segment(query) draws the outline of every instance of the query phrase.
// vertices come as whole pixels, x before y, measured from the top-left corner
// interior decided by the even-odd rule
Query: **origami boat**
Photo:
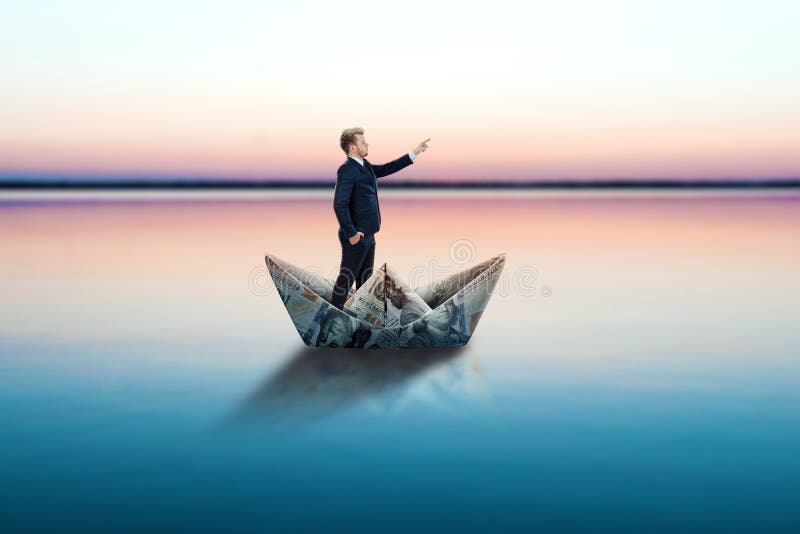
[[[304,343],[310,346],[358,348],[427,348],[464,345],[469,341],[500,277],[505,261],[504,253],[434,282],[415,291],[409,288],[387,264],[383,264],[355,292],[351,289],[343,309],[339,310],[330,304],[333,288],[330,281],[309,270],[299,268],[268,253],[265,258],[267,266],[279,295]]]

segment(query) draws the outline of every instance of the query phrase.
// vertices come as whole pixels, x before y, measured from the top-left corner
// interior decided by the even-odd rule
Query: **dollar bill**
[[[303,341],[308,345],[317,346],[367,348],[419,348],[463,345],[470,339],[498,281],[505,263],[505,255],[500,255],[429,286],[420,294],[410,289],[391,268],[384,264],[356,291],[352,292],[342,311],[331,306],[321,293],[326,293],[328,285],[322,284],[308,272],[267,256],[267,265],[282,301]]]
[[[343,309],[347,313],[370,324],[375,327],[383,327],[385,324],[386,312],[385,293],[384,289],[386,272],[384,264],[371,275],[351,296],[346,302]]]
[[[279,258],[269,255],[266,259],[268,268],[272,274],[272,269],[278,269],[290,275],[300,283],[304,285],[328,302],[330,302],[332,297],[334,284],[329,280],[320,274],[312,272],[308,270],[299,268]],[[349,288],[349,295],[352,295],[353,289]]]
[[[388,266],[384,265],[385,273],[384,290],[386,301],[386,317],[385,326],[391,328],[403,326],[412,323],[432,310],[425,301],[401,279],[397,273]]]
[[[417,291],[421,298],[428,304],[431,309],[436,308],[483,273],[494,263],[504,256],[499,256],[480,263],[476,265],[462,270],[419,289]]]

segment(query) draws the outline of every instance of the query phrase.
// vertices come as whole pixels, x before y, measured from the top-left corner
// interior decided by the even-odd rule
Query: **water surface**
[[[256,194],[3,196],[0,207],[0,527],[62,530],[166,528],[328,529],[343,524],[357,530],[708,530],[800,529],[800,390],[798,322],[800,249],[800,196],[794,193],[647,193],[613,194],[385,192],[375,261],[390,263],[400,275],[415,282],[507,252],[505,276],[467,347],[430,352],[314,350],[303,346],[263,269],[265,252],[327,275],[335,274],[339,253],[330,195],[309,192]]]

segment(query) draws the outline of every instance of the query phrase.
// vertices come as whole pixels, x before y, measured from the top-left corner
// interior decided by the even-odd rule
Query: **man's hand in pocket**
[[[355,235],[349,238],[348,238],[351,245],[353,245],[357,244],[364,235],[364,233],[363,232],[357,231]]]

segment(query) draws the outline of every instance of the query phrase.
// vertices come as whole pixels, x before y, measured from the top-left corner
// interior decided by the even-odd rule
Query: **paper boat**
[[[383,264],[357,291],[351,290],[342,311],[329,304],[334,288],[330,281],[309,270],[302,269],[269,254],[264,258],[279,295],[305,345],[354,348],[427,348],[464,345],[469,341],[500,277],[505,261],[505,254],[501,254],[474,266],[464,269],[415,291],[409,288],[387,264]]]

